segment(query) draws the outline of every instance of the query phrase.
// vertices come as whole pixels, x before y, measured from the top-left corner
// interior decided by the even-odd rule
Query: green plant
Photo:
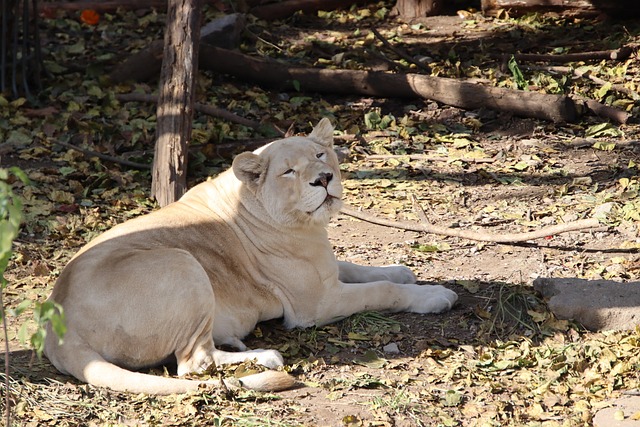
[[[9,350],[7,326],[7,314],[18,316],[33,304],[30,300],[22,301],[15,309],[5,310],[3,292],[8,283],[5,273],[13,253],[12,248],[13,242],[18,235],[22,219],[22,203],[19,197],[13,192],[12,184],[16,179],[28,185],[28,179],[25,173],[17,167],[6,169],[0,169],[0,317],[2,321],[5,343],[5,425],[10,426],[10,406],[11,400],[9,390]],[[61,340],[65,332],[65,326],[62,308],[51,300],[43,303],[36,303],[34,307],[34,317],[37,327],[36,331],[30,336],[30,341],[38,356],[42,355],[46,333],[45,324],[51,321],[52,329]],[[21,335],[27,337],[27,323],[21,326]]]

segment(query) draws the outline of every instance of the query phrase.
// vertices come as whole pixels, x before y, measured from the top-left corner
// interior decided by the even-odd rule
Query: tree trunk
[[[201,9],[199,0],[169,0],[164,43],[164,52],[160,80],[160,92],[157,113],[156,143],[153,167],[151,193],[162,207],[178,199],[186,191],[187,151],[191,135],[196,74],[198,61],[200,22]]]
[[[409,19],[429,16],[438,15],[442,10],[442,6],[443,0],[397,0],[395,7],[400,17],[404,19]]]

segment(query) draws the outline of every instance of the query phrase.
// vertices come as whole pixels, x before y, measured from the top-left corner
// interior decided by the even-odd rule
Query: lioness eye
[[[321,153],[316,154],[316,158],[320,159],[324,157],[325,155],[325,153],[323,152],[319,152]]]
[[[286,170],[283,174],[284,175],[288,175],[293,174],[296,172],[292,169],[290,169]]]

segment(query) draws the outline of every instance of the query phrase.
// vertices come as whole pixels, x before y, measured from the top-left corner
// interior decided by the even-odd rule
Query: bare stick
[[[459,160],[464,162],[473,163],[491,163],[495,162],[495,158],[472,158],[462,157],[458,158],[439,156],[434,156],[415,154],[407,154],[405,155],[370,155],[366,156],[366,160],[375,160],[398,159],[421,160],[430,161],[452,162]]]
[[[387,40],[374,28],[372,28],[371,31],[383,44],[385,46],[392,51],[402,58],[406,60],[410,63],[412,63],[427,73],[431,74],[431,69],[427,66],[421,62],[417,61],[409,55],[400,49],[394,46]]]
[[[455,229],[428,224],[421,224],[389,220],[377,217],[345,206],[340,210],[343,214],[368,222],[379,225],[411,231],[428,233],[446,236],[463,238],[470,240],[499,243],[514,243],[537,239],[573,231],[579,231],[601,227],[600,222],[596,219],[588,219],[565,223],[547,227],[531,232],[517,233],[505,233],[497,234],[478,231]]]
[[[571,73],[578,77],[584,78],[588,78],[597,84],[603,86],[607,84],[611,84],[611,89],[621,93],[623,93],[635,100],[640,99],[638,92],[628,88],[621,84],[611,83],[594,75],[591,71],[583,71],[566,66],[526,66],[527,69],[534,70],[539,70],[567,74]]]
[[[151,169],[151,166],[147,164],[139,163],[126,160],[87,149],[71,144],[62,141],[56,140],[52,140],[53,143],[60,145],[66,148],[72,149],[80,152],[88,156],[95,157],[111,162],[131,167],[138,169]]]
[[[546,62],[563,63],[594,60],[615,60],[622,61],[627,59],[633,51],[630,47],[623,47],[619,49],[603,51],[583,52],[563,54],[554,55],[550,54],[514,54],[515,59],[519,61]]]
[[[215,117],[255,129],[260,127],[260,123],[237,115],[227,110],[220,108],[197,103],[193,105],[195,110],[211,116]],[[124,94],[117,94],[115,98],[122,102],[138,102],[157,103],[158,99],[157,96],[148,94],[136,93],[128,93]]]
[[[0,308],[2,317],[3,327],[5,342],[5,384],[6,389],[5,392],[5,418],[6,426],[11,426],[11,398],[9,378],[9,372],[10,374],[9,366],[10,368],[9,359],[9,343],[8,332],[6,317],[6,313],[4,309],[3,292],[2,285],[0,285]]]

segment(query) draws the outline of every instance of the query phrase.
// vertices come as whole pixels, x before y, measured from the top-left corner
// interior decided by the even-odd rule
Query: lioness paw
[[[283,358],[279,352],[275,350],[266,349],[258,349],[254,350],[248,351],[245,354],[251,359],[256,359],[257,363],[271,369],[274,369],[283,366],[284,362]]]
[[[383,267],[388,278],[388,280],[394,283],[405,284],[414,284],[417,282],[417,278],[411,269],[403,265],[394,265],[396,264]]]
[[[276,368],[284,364],[284,360],[278,351],[261,349],[237,352],[228,352],[215,349],[214,353],[214,357],[216,365],[239,363],[249,360],[254,360],[259,364],[269,368]]]
[[[415,302],[409,307],[409,311],[425,314],[428,313],[439,313],[450,310],[458,299],[457,293],[440,285],[424,285],[422,286],[417,286],[416,289]]]

